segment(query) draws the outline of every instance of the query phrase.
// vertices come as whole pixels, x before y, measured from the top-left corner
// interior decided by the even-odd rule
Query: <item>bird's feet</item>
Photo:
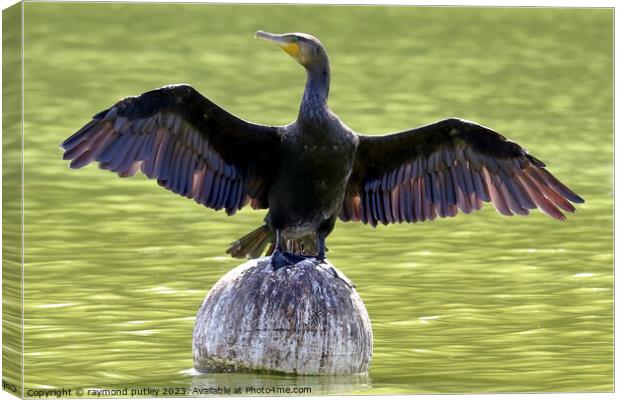
[[[271,264],[274,271],[276,271],[284,267],[291,267],[303,261],[311,262],[313,264],[318,267],[320,265],[325,262],[325,255],[305,255],[292,253],[281,250],[275,250],[271,257]],[[355,288],[355,285],[345,277],[339,275],[333,266],[329,265],[329,271],[333,274],[334,278],[342,280],[345,284],[351,288]]]
[[[283,251],[278,249],[276,249],[271,257],[271,263],[274,271],[284,267],[293,266],[302,261],[308,260],[313,258],[310,256],[302,255]]]
[[[281,268],[289,266],[293,266],[303,261],[308,261],[312,263],[317,266],[325,261],[325,256],[317,255],[307,255],[292,253],[281,250],[276,249],[271,257],[271,261],[273,269],[277,270]]]

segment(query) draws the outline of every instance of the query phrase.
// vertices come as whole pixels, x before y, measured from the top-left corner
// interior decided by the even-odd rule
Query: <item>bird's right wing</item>
[[[65,151],[63,159],[71,161],[70,168],[79,168],[98,160],[100,168],[116,172],[122,177],[132,176],[139,170],[165,188],[216,210],[223,209],[231,215],[244,206],[249,198],[254,209],[268,207],[266,193],[270,178],[274,175],[280,140],[279,128],[249,123],[223,110],[189,85],[175,85],[153,90],[136,97],[123,99],[110,108],[99,113],[79,131],[64,141],[61,146]]]

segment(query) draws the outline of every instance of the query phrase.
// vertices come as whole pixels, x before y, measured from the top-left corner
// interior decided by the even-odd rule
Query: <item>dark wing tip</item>
[[[59,144],[59,148],[62,150],[66,151],[74,147],[82,141],[83,135],[80,134],[82,130],[81,128],[81,130],[75,133],[69,137]]]
[[[87,150],[83,153],[72,160],[69,166],[70,166],[71,169],[78,169],[83,167],[87,165],[92,161],[91,152]]]
[[[573,193],[573,196],[569,197],[569,200],[574,203],[578,204],[582,204],[585,203],[585,199],[584,199],[580,196],[575,193]]]

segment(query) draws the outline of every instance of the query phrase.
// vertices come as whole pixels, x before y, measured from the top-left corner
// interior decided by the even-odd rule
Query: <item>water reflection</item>
[[[338,376],[300,376],[249,374],[233,373],[201,374],[193,369],[181,372],[191,377],[191,391],[197,393],[206,393],[216,388],[240,389],[242,395],[284,395],[289,391],[297,393],[314,395],[327,394],[352,394],[372,387],[371,379],[368,375]],[[310,388],[309,394],[304,388]]]

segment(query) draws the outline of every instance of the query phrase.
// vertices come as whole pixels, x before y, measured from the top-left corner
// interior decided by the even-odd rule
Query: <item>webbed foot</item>
[[[312,260],[313,263],[317,266],[318,266],[324,263],[326,259],[325,258],[324,256],[316,255],[308,256],[308,258]]]
[[[309,259],[309,257],[276,249],[271,257],[271,263],[274,271],[284,267],[293,266],[298,263],[305,260]]]

